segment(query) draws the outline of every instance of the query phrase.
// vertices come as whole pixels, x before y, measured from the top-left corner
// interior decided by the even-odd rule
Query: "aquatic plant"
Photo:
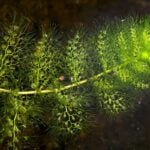
[[[90,117],[90,109],[94,102],[100,110],[113,117],[122,112],[128,111],[136,101],[136,95],[138,91],[150,88],[150,20],[148,17],[141,19],[134,19],[130,18],[113,25],[105,27],[98,27],[96,33],[87,35],[85,31],[80,29],[75,31],[67,38],[65,36],[64,40],[58,38],[56,31],[52,28],[48,30],[42,29],[39,36],[22,24],[12,23],[13,24],[3,26],[0,38],[0,125],[0,139],[4,146],[9,147],[16,150],[20,145],[19,141],[26,137],[23,132],[29,125],[38,126],[42,128],[58,138],[74,136],[88,126],[88,121]]]

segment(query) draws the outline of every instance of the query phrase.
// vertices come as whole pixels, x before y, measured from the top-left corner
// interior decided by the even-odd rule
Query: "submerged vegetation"
[[[127,19],[116,24],[97,27],[96,31],[92,33],[86,33],[83,28],[73,32],[68,36],[62,35],[61,40],[59,35],[53,27],[48,30],[41,29],[40,35],[33,31],[28,26],[24,26],[23,23],[13,23],[1,26],[0,45],[0,131],[0,140],[4,147],[11,147],[11,149],[20,149],[24,140],[31,140],[29,136],[25,134],[26,129],[30,127],[42,127],[43,131],[57,138],[62,138],[75,137],[81,131],[89,127],[91,114],[90,111],[94,105],[99,111],[102,111],[111,117],[114,117],[120,113],[126,112],[132,108],[136,102],[137,93],[141,90],[150,89],[150,20],[148,17],[141,19]]]

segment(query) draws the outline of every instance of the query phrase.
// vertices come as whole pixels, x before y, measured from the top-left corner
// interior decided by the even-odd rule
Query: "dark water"
[[[96,20],[100,21],[107,18],[112,19],[113,19],[119,16],[125,16],[131,14],[135,14],[140,15],[149,14],[150,12],[150,1],[148,0],[94,0],[0,0],[0,19],[5,19],[11,17],[14,12],[17,14],[26,16],[29,19],[36,22],[43,24],[47,24],[55,22],[55,23],[60,25],[62,27],[68,28],[74,26],[78,26],[78,25],[87,23],[92,24],[90,23]]]
[[[45,24],[47,27],[51,22],[57,24],[62,28],[66,28],[66,29],[83,24],[90,24],[94,22],[103,21],[107,18],[107,20],[114,20],[115,18],[127,16],[131,14],[138,15],[144,15],[150,13],[150,0],[85,0],[22,0],[0,0],[0,19],[2,20],[9,19],[12,14],[23,15],[38,24]],[[79,136],[75,141],[69,141],[69,143],[65,145],[61,144],[56,140],[46,136],[48,135],[42,135],[38,140],[37,138],[38,143],[29,143],[30,147],[25,148],[28,149],[40,149],[39,146],[42,149],[51,150],[55,149],[78,150],[150,150],[150,95],[149,91],[144,91],[140,96],[136,108],[132,111],[125,114],[118,116],[114,121],[101,114],[97,113],[93,119],[94,125],[88,132],[82,133]],[[36,132],[31,134],[38,134]],[[28,132],[34,132],[29,130]]]

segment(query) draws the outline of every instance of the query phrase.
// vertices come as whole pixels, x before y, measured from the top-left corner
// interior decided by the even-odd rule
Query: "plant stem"
[[[3,93],[1,92],[6,93],[11,93],[13,91],[6,89],[0,88],[0,93]]]
[[[122,67],[127,65],[128,64],[132,62],[127,62],[129,63],[125,63],[119,66],[115,67],[111,69],[109,69],[103,72],[93,76],[87,79],[82,80],[78,82],[65,86],[61,88],[49,89],[43,90],[39,91],[41,90],[26,91],[18,91],[17,94],[20,95],[30,95],[37,94],[41,93],[39,94],[55,93],[59,92],[75,87],[79,86],[88,82],[89,81],[95,80],[102,76],[104,76],[106,74],[110,73],[115,70],[122,68]],[[0,88],[0,92],[9,93],[13,92],[13,90],[11,90]]]
[[[13,133],[12,142],[12,146],[13,150],[15,150],[15,139],[16,133],[15,129],[16,123],[17,112],[16,111],[13,121]]]

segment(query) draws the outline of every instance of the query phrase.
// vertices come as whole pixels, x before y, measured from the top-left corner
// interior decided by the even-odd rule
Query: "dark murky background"
[[[48,25],[52,23],[58,24],[61,28],[66,29],[83,24],[87,24],[89,25],[95,21],[98,22],[103,22],[107,17],[107,20],[113,20],[119,17],[124,17],[130,15],[140,15],[150,14],[150,0],[0,0],[0,19],[3,20],[7,19],[15,12],[16,14],[23,15],[38,24],[43,24]],[[46,136],[48,135],[43,135],[38,143],[32,143],[31,149],[37,150],[37,147],[41,147],[41,149],[51,150],[55,149],[78,150],[150,150],[150,91],[143,91],[137,99],[137,105],[135,109],[127,114],[119,115],[115,120],[111,120],[105,116],[99,113],[96,114],[93,121],[94,123],[92,128],[86,133],[81,133],[79,137],[75,142],[71,141],[65,148],[60,146],[62,148],[56,148],[57,142],[53,139]]]
[[[84,23],[90,23],[94,21],[95,20],[101,19],[106,17],[110,19],[112,19],[119,16],[125,16],[132,13],[133,14],[138,14],[142,15],[150,13],[150,1],[148,0],[0,0],[0,19],[4,19],[8,17],[14,13],[14,11],[19,14],[22,14],[31,19],[31,20],[36,22],[48,24],[49,22],[53,22],[57,23],[63,27],[70,27],[74,25],[78,25]]]

